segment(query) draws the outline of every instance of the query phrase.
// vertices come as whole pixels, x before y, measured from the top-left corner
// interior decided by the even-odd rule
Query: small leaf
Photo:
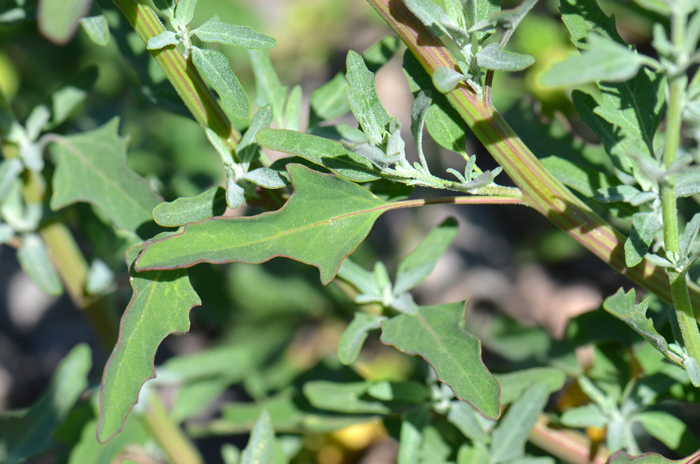
[[[226,197],[225,195],[227,206],[232,209],[236,209],[245,203],[245,192],[243,188],[237,184],[237,181],[233,174],[232,170],[227,170]]]
[[[485,430],[480,419],[476,416],[480,414],[471,406],[461,401],[451,401],[450,408],[447,419],[459,429],[465,436],[474,442],[484,444],[488,444],[492,441],[487,429]]]
[[[33,108],[25,123],[25,127],[28,139],[32,142],[36,140],[50,119],[51,114],[48,108],[42,104]]]
[[[245,133],[236,147],[236,153],[239,159],[242,164],[248,164],[256,160],[259,156],[259,147],[256,138],[259,131],[269,127],[272,121],[273,113],[271,105],[267,104],[258,110]]]
[[[22,162],[16,158],[12,158],[10,159],[6,159],[0,162],[0,202],[1,204],[8,194],[18,176],[24,169]]]
[[[318,173],[299,165],[288,165],[288,170],[295,188],[295,192],[284,207],[277,211],[244,218],[216,218],[198,223],[186,225],[180,234],[147,244],[136,265],[137,270],[188,267],[200,262],[220,263],[238,261],[257,263],[266,261],[276,256],[284,256],[317,266],[321,273],[321,281],[326,284],[334,277],[342,261],[366,236],[377,217],[383,212],[387,204],[360,186],[335,177]]]
[[[394,295],[400,295],[415,287],[425,279],[433,270],[439,258],[444,254],[456,237],[458,229],[457,221],[453,218],[447,218],[439,225],[432,230],[414,250],[401,261],[398,267],[396,281],[394,287]]]
[[[80,24],[93,42],[100,46],[106,46],[109,42],[110,35],[108,22],[104,15],[101,14],[94,16],[85,17],[80,20]]]
[[[232,25],[220,21],[217,14],[206,23],[190,32],[205,42],[226,44],[251,49],[268,49],[274,47],[276,43],[275,39],[245,26]]]
[[[571,55],[565,62],[557,63],[546,73],[542,76],[541,83],[546,86],[573,86],[593,82],[605,81],[622,82],[634,78],[642,65],[642,61],[636,53],[625,46],[596,34],[591,34],[588,38],[588,49],[579,55]]]
[[[521,370],[514,372],[494,375],[501,388],[501,405],[506,405],[511,403],[520,398],[525,390],[536,383],[541,383],[547,386],[549,393],[554,393],[562,388],[566,379],[565,373],[561,369],[546,367]]]
[[[683,257],[688,256],[693,250],[693,245],[697,236],[700,231],[700,213],[696,213],[691,220],[686,226],[681,239],[680,248],[680,252]]]
[[[436,89],[441,93],[445,94],[455,89],[458,84],[469,77],[455,70],[444,67],[438,67],[433,74],[432,81]]]
[[[606,426],[608,420],[604,414],[597,405],[590,403],[582,406],[569,409],[564,412],[561,417],[561,422],[568,427],[575,428],[597,427],[602,428]]]
[[[379,179],[380,172],[370,161],[347,149],[343,144],[327,139],[294,131],[271,129],[266,129],[258,132],[257,139],[259,144],[272,150],[297,155],[307,160],[324,167],[346,178],[356,182],[365,182]]]
[[[247,96],[234,73],[230,69],[228,60],[224,54],[215,50],[201,49],[193,46],[192,53],[193,62],[197,68],[206,78],[219,95],[222,101],[224,109],[230,114],[239,119],[248,119],[250,112],[250,104]]]
[[[502,49],[498,43],[491,43],[478,52],[476,56],[476,61],[479,66],[490,70],[499,71],[522,71],[535,63],[535,58],[529,55],[511,52]]]
[[[519,25],[525,17],[535,5],[538,0],[524,0],[519,6],[511,10],[506,10],[494,15],[492,19],[497,21],[503,25],[505,30],[503,36],[499,41],[499,44],[504,47],[508,42]]]
[[[484,21],[490,21],[501,9],[500,0],[490,0],[473,1],[463,2],[465,12],[470,26],[475,25]],[[476,36],[479,42],[480,43],[491,34],[483,32],[476,32]]]
[[[510,406],[507,413],[492,433],[491,462],[502,462],[520,457],[524,454],[525,446],[530,431],[534,426],[540,413],[546,404],[549,395],[547,385],[536,383],[527,389],[521,398]]]
[[[655,453],[647,453],[637,456],[631,456],[623,451],[619,451],[612,455],[607,462],[607,464],[672,464],[687,463],[689,464],[693,462],[692,460],[685,460],[679,461],[667,459],[660,455]]]
[[[361,294],[375,295],[379,295],[381,291],[375,277],[374,273],[366,270],[355,263],[350,258],[346,258],[343,262],[338,272],[338,277],[353,285]]]
[[[90,348],[83,343],[74,347],[59,364],[47,389],[37,401],[20,416],[13,416],[0,414],[0,447],[4,451],[3,455],[5,464],[15,464],[47,451],[52,442],[52,435],[55,429],[68,417],[69,413],[89,384],[87,377],[91,367],[92,361]]]
[[[17,258],[22,269],[25,273],[39,289],[47,295],[58,296],[62,294],[63,290],[63,286],[53,263],[50,259],[45,245],[43,241],[38,235],[33,234],[23,235],[22,245],[17,252]]]
[[[347,72],[346,77],[348,84],[346,92],[350,106],[363,131],[372,145],[377,145],[383,142],[383,133],[392,120],[382,105],[377,95],[374,80],[374,74],[368,70],[362,57],[354,51],[349,51],[347,57]]]
[[[273,464],[274,446],[275,435],[272,426],[272,421],[268,412],[264,410],[258,419],[252,432],[248,443],[241,456],[241,460],[240,464]]]
[[[390,61],[400,48],[401,42],[395,35],[387,35],[371,46],[361,55],[369,71],[375,73],[383,66]]]
[[[373,384],[367,391],[370,396],[385,401],[395,401],[409,403],[424,403],[430,396],[430,391],[424,384],[413,381],[398,382],[380,381]]]
[[[652,243],[655,235],[663,226],[654,212],[648,212],[644,213],[635,213],[633,216],[632,228],[624,246],[625,252],[625,261],[627,267],[632,267],[642,262]],[[700,227],[700,221],[697,225]]]
[[[596,200],[604,203],[621,201],[626,202],[630,202],[634,197],[640,193],[638,189],[629,185],[620,185],[608,188],[602,188],[597,191],[595,197]]]
[[[92,0],[43,0],[38,3],[37,16],[37,20],[39,32],[50,41],[57,45],[65,45],[72,39],[78,28],[80,19],[90,11]]]
[[[647,433],[660,441],[669,448],[674,451],[683,456],[687,456],[700,448],[700,444],[684,422],[678,418],[666,412],[660,411],[644,411],[633,416],[635,420],[641,423]]]
[[[359,354],[369,331],[380,329],[382,321],[386,319],[384,316],[378,316],[361,312],[356,312],[353,321],[348,325],[340,339],[337,352],[340,362],[345,365],[349,365],[353,363]],[[350,261],[346,260],[343,265]]]
[[[244,178],[256,185],[269,189],[277,189],[285,187],[287,183],[286,179],[278,172],[269,168],[262,167],[247,173]]]
[[[53,195],[50,202],[51,208],[55,211],[69,204],[80,202],[90,203],[101,209],[118,227],[134,231],[144,223],[152,221],[152,210],[161,200],[150,188],[148,182],[132,171],[126,164],[127,137],[119,137],[117,133],[119,121],[116,117],[103,126],[92,131],[60,138],[49,147],[58,164],[53,179]]]
[[[423,407],[419,407],[408,411],[405,415],[401,423],[399,446],[397,460],[397,464],[418,464],[421,462],[419,453],[423,440],[423,432],[429,421],[427,408]]]
[[[282,126],[282,122],[285,101],[287,97],[288,88],[282,85],[269,57],[269,55],[263,50],[248,50],[255,77],[255,82],[257,94],[255,100],[256,105],[262,107],[268,104],[272,105],[273,119],[280,128]]]
[[[214,187],[199,195],[189,198],[179,198],[171,202],[164,202],[157,205],[153,211],[153,217],[156,223],[165,227],[178,227],[192,222],[196,222],[213,217],[222,215],[226,211],[225,194],[224,188],[218,187]]]
[[[601,188],[606,188],[611,184],[619,183],[614,178],[607,176],[604,172],[584,166],[556,156],[549,156],[540,160],[550,173],[564,184],[582,194],[588,198],[593,198],[597,190]]]
[[[417,18],[437,36],[439,37],[446,34],[447,32],[440,22],[440,18],[447,13],[442,8],[431,0],[405,0],[406,5]]]
[[[45,126],[44,130],[51,130],[67,120],[75,108],[83,102],[87,97],[88,91],[94,84],[98,76],[97,66],[91,66],[82,70],[66,85],[55,91],[51,96],[51,108],[52,118],[50,122]]]
[[[177,45],[180,41],[176,33],[171,31],[166,30],[154,37],[149,38],[147,45],[147,50],[154,50],[161,49],[167,46],[172,45]]]
[[[382,402],[366,395],[372,383],[366,382],[357,382],[337,383],[325,381],[311,381],[305,383],[303,389],[304,395],[314,407],[326,410],[342,412],[352,414],[387,414],[391,412],[391,408]]]
[[[343,73],[337,73],[335,77],[312,92],[310,99],[310,106],[311,110],[310,121],[310,125],[314,125],[321,121],[326,121],[334,119],[343,115],[350,111],[350,107],[345,91],[348,85]]]
[[[663,354],[667,357],[668,347],[666,340],[655,330],[652,320],[646,317],[646,313],[649,303],[648,298],[639,304],[635,304],[636,293],[632,288],[626,295],[621,287],[613,296],[606,298],[603,304],[604,309],[611,314],[624,322],[644,338]]]
[[[158,10],[165,14],[168,18],[172,18],[174,15],[174,11],[177,4],[175,0],[153,0],[153,4],[155,5]]]
[[[481,361],[481,345],[478,339],[464,330],[460,326],[466,306],[463,302],[436,306],[419,307],[415,315],[401,314],[382,323],[382,343],[392,345],[401,351],[411,355],[419,355],[431,364],[439,379],[450,387],[457,398],[470,403],[486,417],[495,418],[499,417],[499,405],[500,387]]]
[[[285,121],[284,128],[291,130],[299,130],[300,124],[302,100],[302,90],[300,85],[296,85],[291,90],[285,106]]]
[[[422,142],[423,138],[423,130],[428,110],[432,102],[431,97],[424,91],[422,91],[417,94],[411,109],[411,130],[421,162],[426,171],[428,170],[427,164],[423,150]]]
[[[175,18],[180,25],[183,26],[188,25],[192,21],[197,2],[197,0],[178,0],[175,10]]]
[[[128,413],[137,401],[140,389],[146,381],[155,377],[154,357],[160,343],[171,333],[186,333],[190,328],[189,313],[192,307],[200,305],[201,301],[191,285],[186,270],[135,272],[132,265],[141,250],[142,244],[127,251],[126,259],[130,269],[130,280],[133,290],[133,295],[122,318],[118,342],[105,367],[100,392],[100,420],[98,428],[98,440],[103,444],[122,429]]]
[[[98,295],[106,293],[114,289],[115,277],[114,273],[104,262],[99,259],[95,259],[91,264],[88,273],[85,285],[85,290],[87,294],[94,295]]]

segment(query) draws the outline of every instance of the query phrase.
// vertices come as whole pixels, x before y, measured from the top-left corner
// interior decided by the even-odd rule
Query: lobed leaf
[[[356,311],[353,321],[348,325],[340,339],[337,351],[338,357],[341,363],[345,365],[352,364],[357,357],[370,331],[379,329],[386,317],[374,315]],[[341,268],[350,260],[346,260]]]
[[[95,205],[111,219],[117,227],[134,231],[143,224],[152,220],[151,212],[155,206],[161,202],[161,198],[152,191],[147,181],[132,171],[126,164],[126,153],[127,139],[117,135],[119,120],[115,118],[96,130],[60,138],[50,146],[57,165],[53,178],[53,194],[49,205],[54,211],[76,202],[86,202]]]
[[[204,42],[226,44],[251,49],[268,49],[274,47],[276,43],[275,39],[266,35],[256,31],[249,27],[229,24],[219,20],[218,15],[216,15],[205,23],[191,32]]]
[[[230,114],[239,119],[248,119],[250,112],[250,103],[245,92],[234,73],[231,71],[228,60],[224,54],[218,51],[193,47],[192,50],[192,58],[193,62],[197,68],[205,77],[220,96],[224,109]]]
[[[186,333],[190,328],[189,313],[192,307],[200,305],[201,301],[191,285],[185,269],[136,272],[132,266],[143,246],[142,244],[127,251],[126,258],[130,271],[130,280],[133,290],[133,295],[122,317],[118,341],[105,367],[99,396],[100,414],[98,429],[98,440],[103,443],[110,439],[123,428],[128,413],[138,400],[139,391],[146,381],[155,377],[154,364],[154,357],[160,343],[171,333]]]
[[[664,337],[658,333],[654,327],[652,320],[646,317],[646,313],[649,303],[649,299],[646,299],[639,304],[635,304],[636,292],[632,288],[626,295],[621,287],[613,296],[606,298],[603,304],[604,309],[611,314],[624,322],[644,338],[663,354],[667,356],[668,350],[668,346]]]
[[[244,218],[216,218],[185,226],[183,231],[176,235],[148,243],[136,263],[136,270],[170,269],[178,267],[188,267],[200,262],[220,263],[237,261],[259,263],[278,256],[287,257],[319,267],[323,284],[333,279],[342,261],[367,235],[374,222],[388,204],[372,195],[369,191],[350,182],[331,176],[318,173],[299,165],[288,165],[288,170],[295,192],[285,206],[277,211]]]
[[[221,215],[226,211],[225,190],[220,187],[214,187],[199,195],[189,198],[179,198],[171,202],[164,202],[157,205],[153,212],[153,217],[156,223],[165,227],[178,227],[191,222],[195,222]]]
[[[438,378],[452,389],[456,397],[471,404],[486,417],[495,418],[499,417],[499,403],[500,389],[497,382],[485,367],[481,358],[481,345],[478,339],[460,327],[467,303],[455,303],[442,305],[417,308],[415,315],[401,314],[383,322],[381,339],[382,343],[391,345],[408,354],[421,356],[433,367]]]
[[[78,28],[82,17],[89,12],[91,4],[91,0],[43,0],[38,3],[37,14],[37,20],[39,32],[50,41],[57,45],[65,45],[72,39]]]

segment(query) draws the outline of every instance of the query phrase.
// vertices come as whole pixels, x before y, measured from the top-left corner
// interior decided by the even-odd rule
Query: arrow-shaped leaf
[[[300,165],[288,165],[288,171],[295,189],[294,194],[283,208],[277,211],[244,218],[216,218],[185,226],[183,231],[176,235],[149,243],[136,262],[136,270],[168,269],[191,266],[200,262],[222,263],[236,261],[252,263],[260,263],[279,256],[290,258],[319,267],[323,284],[334,278],[343,259],[353,251],[369,232],[374,222],[387,208],[390,204],[379,199],[362,187],[331,175],[321,174]]]

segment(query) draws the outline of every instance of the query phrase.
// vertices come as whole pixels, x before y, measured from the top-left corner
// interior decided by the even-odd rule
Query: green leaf
[[[296,85],[291,90],[285,106],[285,121],[284,128],[291,130],[299,130],[301,120],[302,90],[300,85]]]
[[[155,376],[154,357],[160,343],[171,333],[186,333],[190,328],[189,313],[192,308],[202,303],[190,283],[186,269],[143,272],[134,272],[133,263],[144,245],[140,245],[127,251],[126,259],[130,269],[130,281],[134,292],[121,320],[119,339],[105,367],[100,393],[100,421],[98,429],[98,440],[103,443],[110,439],[122,429],[128,413],[137,401],[139,392],[144,383]]]
[[[83,343],[73,348],[59,364],[46,391],[42,395],[39,400],[21,415],[0,414],[0,449],[5,449],[4,464],[16,464],[46,451],[52,442],[52,433],[65,419],[88,385],[87,377],[92,363],[90,348]]]
[[[372,145],[377,145],[383,142],[386,129],[392,119],[387,113],[377,96],[374,79],[374,74],[368,70],[362,57],[354,51],[349,51],[347,57],[347,72],[346,77],[348,84],[346,92],[351,109],[363,131]]]
[[[462,464],[485,463],[490,461],[489,451],[485,445],[480,443],[474,443],[473,446],[464,443],[459,449],[456,464]]]
[[[183,26],[188,25],[192,21],[197,2],[197,0],[178,0],[175,10],[175,18],[180,25]]]
[[[524,454],[525,445],[530,431],[534,426],[540,413],[546,404],[549,394],[547,385],[536,383],[527,389],[521,398],[510,406],[507,413],[494,430],[492,436],[491,455],[491,462],[502,462],[520,457]]]
[[[147,50],[154,50],[161,49],[167,46],[172,45],[177,45],[180,41],[180,40],[175,32],[166,30],[154,37],[149,38],[147,45]]]
[[[469,77],[457,71],[446,67],[438,67],[435,71],[432,78],[433,85],[440,93],[445,94],[455,89],[458,84]]]
[[[648,433],[672,450],[683,456],[689,455],[700,448],[700,444],[684,422],[678,418],[666,412],[660,411],[645,411],[634,415],[634,420],[639,421]]]
[[[249,164],[258,158],[260,149],[257,144],[256,135],[262,130],[270,126],[273,116],[272,106],[268,104],[259,109],[253,118],[247,130],[236,147],[236,153],[239,159],[242,164]]]
[[[437,36],[439,37],[448,33],[447,32],[441,23],[440,18],[447,13],[442,8],[431,0],[405,0],[405,4],[417,18]]]
[[[541,84],[547,86],[572,86],[601,81],[622,82],[634,78],[642,65],[639,55],[625,46],[596,34],[591,34],[588,39],[588,49],[579,55],[572,55],[564,61],[556,64],[541,77]]]
[[[174,0],[153,0],[154,6],[160,11],[166,15],[166,17],[171,18],[174,16],[174,10],[178,3]]]
[[[98,68],[95,66],[89,66],[81,71],[66,85],[53,92],[51,96],[51,107],[52,119],[44,128],[44,130],[51,130],[67,120],[75,108],[83,102],[87,97],[88,91],[94,84],[98,76]]]
[[[667,459],[660,455],[655,453],[647,453],[637,456],[631,456],[623,451],[619,451],[610,457],[607,464],[673,464],[686,463],[690,464],[694,460],[683,460],[679,461]]]
[[[382,401],[370,397],[367,393],[372,383],[368,382],[357,382],[337,383],[325,381],[311,381],[305,383],[303,389],[304,395],[314,407],[326,410],[342,412],[352,414],[387,414],[391,412],[391,408]]]
[[[199,195],[189,198],[179,198],[171,202],[164,202],[157,205],[153,211],[153,217],[156,223],[165,227],[178,227],[188,223],[195,222],[222,215],[226,211],[225,190],[220,187],[214,187]]]
[[[245,92],[234,73],[231,71],[228,60],[224,54],[218,51],[193,47],[192,50],[192,58],[193,62],[197,68],[206,78],[219,95],[222,101],[223,106],[227,113],[239,119],[248,119],[250,112],[250,103]]]
[[[350,106],[345,91],[348,86],[345,76],[341,73],[338,73],[329,81],[313,91],[310,98],[310,125],[315,125],[321,121],[326,121],[334,119],[343,115],[350,111]]]
[[[294,131],[274,129],[266,129],[258,132],[257,139],[259,144],[269,149],[299,156],[318,165],[322,166],[339,175],[356,182],[366,182],[379,179],[380,172],[369,160],[349,150],[342,144],[336,141]]]
[[[440,380],[448,385],[458,398],[471,404],[486,417],[495,418],[499,417],[499,403],[500,389],[496,381],[486,368],[481,359],[481,345],[478,339],[461,328],[461,324],[467,303],[454,303],[436,306],[419,307],[415,315],[401,314],[382,323],[382,343],[391,345],[408,354],[421,356],[432,366]]]
[[[623,202],[631,202],[640,192],[637,188],[629,185],[621,185],[608,188],[602,188],[597,191],[595,197],[597,201],[605,203],[622,201]]]
[[[387,318],[382,316],[378,316],[361,312],[356,312],[353,321],[348,325],[340,339],[337,352],[340,362],[345,365],[352,364],[357,357],[367,337],[369,331],[376,330],[381,327],[381,322]],[[349,260],[346,260],[343,264],[344,267]]]
[[[296,191],[281,210],[252,217],[240,218],[216,218],[198,223],[186,225],[183,231],[175,236],[149,243],[137,261],[136,270],[188,267],[200,262],[222,263],[236,261],[259,263],[277,256],[283,256],[317,266],[320,270],[322,283],[327,283],[334,277],[342,261],[366,236],[374,222],[388,204],[372,195],[369,191],[357,185],[335,177],[318,173],[299,165],[289,165],[288,170]]]
[[[401,295],[421,283],[433,270],[438,260],[447,250],[456,237],[458,229],[458,225],[455,219],[450,217],[446,219],[429,233],[414,250],[401,261],[398,267],[394,290],[394,295]]]
[[[525,390],[536,383],[541,383],[547,386],[549,393],[554,393],[562,388],[566,379],[565,373],[560,369],[548,367],[541,367],[522,370],[514,372],[494,375],[501,388],[501,404],[506,405],[511,403],[520,398]]]
[[[0,203],[4,202],[3,201],[10,191],[15,181],[24,169],[24,167],[20,159],[16,158],[9,159],[6,159],[0,162]]]
[[[256,105],[262,107],[268,104],[272,105],[273,115],[273,119],[280,128],[283,124],[283,115],[288,88],[282,85],[267,52],[260,50],[248,50],[255,77],[255,82],[257,94],[255,100]]]
[[[491,440],[488,430],[484,428],[483,420],[478,417],[479,413],[471,406],[461,401],[451,401],[450,408],[447,419],[459,429],[463,434],[473,442],[483,444],[489,444]]]
[[[490,70],[499,71],[520,71],[529,67],[535,63],[535,58],[529,55],[511,52],[502,49],[498,43],[491,43],[476,54],[476,61],[479,66]]]
[[[588,49],[588,44],[585,39],[593,32],[616,41],[621,44],[625,44],[617,31],[614,18],[606,16],[599,6],[596,0],[562,0],[561,5],[562,18],[569,31],[570,35],[577,48],[582,49]]]
[[[252,432],[248,443],[241,456],[241,464],[273,464],[274,448],[274,443],[275,437],[271,417],[267,411],[263,411],[260,416]]]
[[[700,170],[692,169],[687,169],[682,172],[678,173],[675,178],[676,184],[676,197],[685,197],[700,194]]]
[[[423,439],[423,431],[428,424],[428,412],[426,407],[418,407],[407,412],[404,417],[401,424],[398,456],[397,464],[420,464],[420,450]]]
[[[463,2],[466,15],[469,21],[469,27],[473,26],[480,22],[489,21],[501,10],[500,0],[467,0],[469,1]],[[477,39],[480,43],[490,34],[483,32],[476,32]]]
[[[38,3],[37,14],[37,20],[39,32],[46,38],[57,45],[65,45],[72,39],[78,28],[80,19],[90,11],[91,0],[43,0]]]
[[[422,403],[429,399],[430,395],[430,391],[424,384],[413,381],[397,382],[379,381],[370,386],[366,393],[373,397],[385,401],[395,401],[409,403]]]
[[[243,178],[257,185],[269,189],[278,189],[286,186],[287,182],[283,175],[276,171],[269,168],[262,167],[247,173]]]
[[[104,15],[101,14],[94,16],[85,17],[80,20],[80,24],[93,42],[101,46],[106,46],[109,42],[110,35],[108,22]]]
[[[502,47],[505,47],[517,28],[526,16],[532,9],[534,7],[538,0],[525,0],[512,10],[503,11],[493,16],[493,19],[502,24],[505,30],[503,35],[499,42]]]
[[[700,231],[700,213],[696,213],[691,220],[686,226],[684,230],[683,234],[681,238],[680,249],[681,256],[688,256],[693,250],[693,245]]]
[[[668,350],[668,346],[666,341],[663,336],[658,333],[654,327],[652,320],[646,317],[646,313],[649,303],[649,298],[646,299],[639,304],[635,304],[636,292],[632,288],[626,295],[621,287],[613,296],[606,298],[603,304],[604,309],[611,314],[624,322],[644,338],[663,354],[667,356]]]
[[[274,47],[276,43],[275,39],[252,29],[246,26],[231,25],[220,21],[217,14],[206,23],[190,32],[205,42],[226,44],[251,49],[268,49]]]
[[[148,182],[132,171],[126,164],[127,137],[118,137],[119,118],[115,118],[96,130],[59,138],[50,147],[57,164],[53,179],[53,195],[49,204],[54,211],[76,202],[86,202],[95,205],[113,221],[117,227],[134,231],[144,223],[152,221],[152,209],[162,201],[150,188]]]
[[[632,226],[629,237],[627,239],[624,246],[625,252],[625,261],[627,267],[632,267],[642,262],[650,247],[653,242],[655,234],[664,227],[663,226],[654,212],[647,212],[643,213],[635,213],[633,216]],[[697,225],[700,226],[700,221]]]
[[[564,412],[561,417],[561,422],[568,427],[574,428],[599,427],[601,428],[606,426],[608,419],[596,404],[590,403],[583,406],[572,408],[565,411]]]
[[[557,156],[550,156],[539,160],[547,169],[553,175],[564,184],[589,198],[593,198],[597,190],[607,188],[612,184],[616,183],[616,180],[608,176],[601,171],[589,168]]]
[[[378,284],[374,273],[366,270],[352,261],[349,257],[343,261],[338,273],[338,277],[353,285],[361,294],[378,295],[382,292]]]
[[[72,448],[68,464],[83,464],[88,463],[105,464],[114,462],[122,453],[127,445],[145,445],[151,438],[141,418],[136,415],[131,415],[125,424],[124,429],[121,433],[105,444],[100,444],[96,438],[98,422],[96,418],[90,421],[84,426],[78,443]]]
[[[53,263],[50,259],[45,245],[42,239],[36,234],[28,234],[23,236],[22,245],[17,252],[17,259],[22,269],[34,284],[43,292],[48,295],[55,296],[60,296],[63,292],[63,286]]]
[[[387,35],[371,46],[362,55],[362,56],[368,69],[371,72],[375,73],[382,67],[392,59],[399,49],[401,45],[401,41],[394,35]]]

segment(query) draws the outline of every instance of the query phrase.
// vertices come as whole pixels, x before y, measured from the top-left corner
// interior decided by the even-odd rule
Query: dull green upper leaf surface
[[[283,208],[277,211],[244,218],[216,218],[185,226],[184,231],[174,236],[149,243],[135,264],[138,270],[188,267],[200,262],[220,263],[238,261],[253,263],[264,262],[274,257],[283,256],[317,266],[320,270],[322,282],[327,283],[334,277],[343,259],[354,250],[369,232],[373,224],[388,204],[358,185],[330,175],[321,174],[299,165],[289,165],[288,169],[295,191]]]
[[[201,301],[191,285],[186,270],[163,270],[144,272],[134,272],[132,264],[141,249],[142,245],[130,249],[127,253],[127,262],[132,270],[130,280],[134,293],[121,321],[119,339],[106,365],[100,392],[100,421],[98,429],[98,439],[103,443],[120,431],[129,412],[137,401],[140,389],[147,380],[155,377],[154,356],[162,340],[170,334],[187,332],[190,326],[189,313],[192,307],[200,305]]]
[[[228,60],[224,54],[218,51],[193,47],[192,52],[192,58],[193,62],[197,68],[206,78],[219,95],[225,111],[238,119],[248,119],[250,112],[250,103],[245,92],[234,73],[231,70]]]
[[[455,303],[418,308],[415,315],[402,314],[383,322],[381,342],[392,345],[408,354],[421,356],[433,367],[439,379],[449,386],[458,398],[468,402],[489,418],[497,418],[499,414],[499,403],[500,389],[497,382],[484,365],[481,356],[481,345],[478,339],[464,330],[460,326],[465,310],[465,303]]]
[[[632,288],[626,295],[621,287],[613,296],[607,298],[603,304],[604,309],[611,314],[624,322],[643,337],[665,356],[668,351],[668,346],[666,341],[663,336],[658,333],[654,327],[652,320],[646,317],[646,313],[649,303],[648,299],[643,301],[639,304],[635,304],[636,291]]]
[[[33,405],[21,416],[0,416],[0,448],[5,448],[5,464],[11,464],[22,462],[31,457],[46,451],[52,440],[51,435],[58,425],[66,418],[76,402],[87,387],[87,378],[92,362],[90,349],[86,344],[81,344],[72,349],[59,365],[47,390],[37,402]]]
[[[53,195],[50,202],[51,209],[56,210],[75,202],[85,202],[93,204],[113,220],[117,227],[134,231],[144,223],[152,221],[151,213],[154,207],[161,202],[161,198],[151,190],[147,181],[132,171],[126,164],[127,137],[118,137],[119,118],[115,118],[99,128],[92,131],[60,138],[51,145],[51,151],[56,160],[57,165],[53,180]]]
[[[264,129],[257,134],[257,139],[259,144],[269,149],[299,156],[346,178],[358,182],[366,182],[379,179],[379,171],[369,160],[349,150],[341,143],[328,139],[295,131],[276,129]]]
[[[39,31],[50,41],[58,45],[63,45],[67,43],[71,40],[79,26],[80,19],[88,13],[91,5],[91,0],[43,0],[39,2],[37,12],[37,20]]]
[[[635,213],[633,216],[632,228],[629,236],[624,245],[626,266],[631,268],[642,262],[652,243],[655,235],[663,226],[654,212],[644,212],[642,213]]]
[[[189,198],[179,198],[171,202],[164,202],[158,205],[153,211],[153,217],[156,223],[165,227],[178,227],[187,223],[194,222],[221,215],[226,211],[225,190],[220,187],[214,187],[199,195]]]
[[[191,32],[204,42],[213,42],[241,47],[249,49],[266,49],[274,47],[276,43],[275,39],[252,29],[246,26],[242,26],[225,23],[219,20],[218,15],[216,15],[211,19]]]

